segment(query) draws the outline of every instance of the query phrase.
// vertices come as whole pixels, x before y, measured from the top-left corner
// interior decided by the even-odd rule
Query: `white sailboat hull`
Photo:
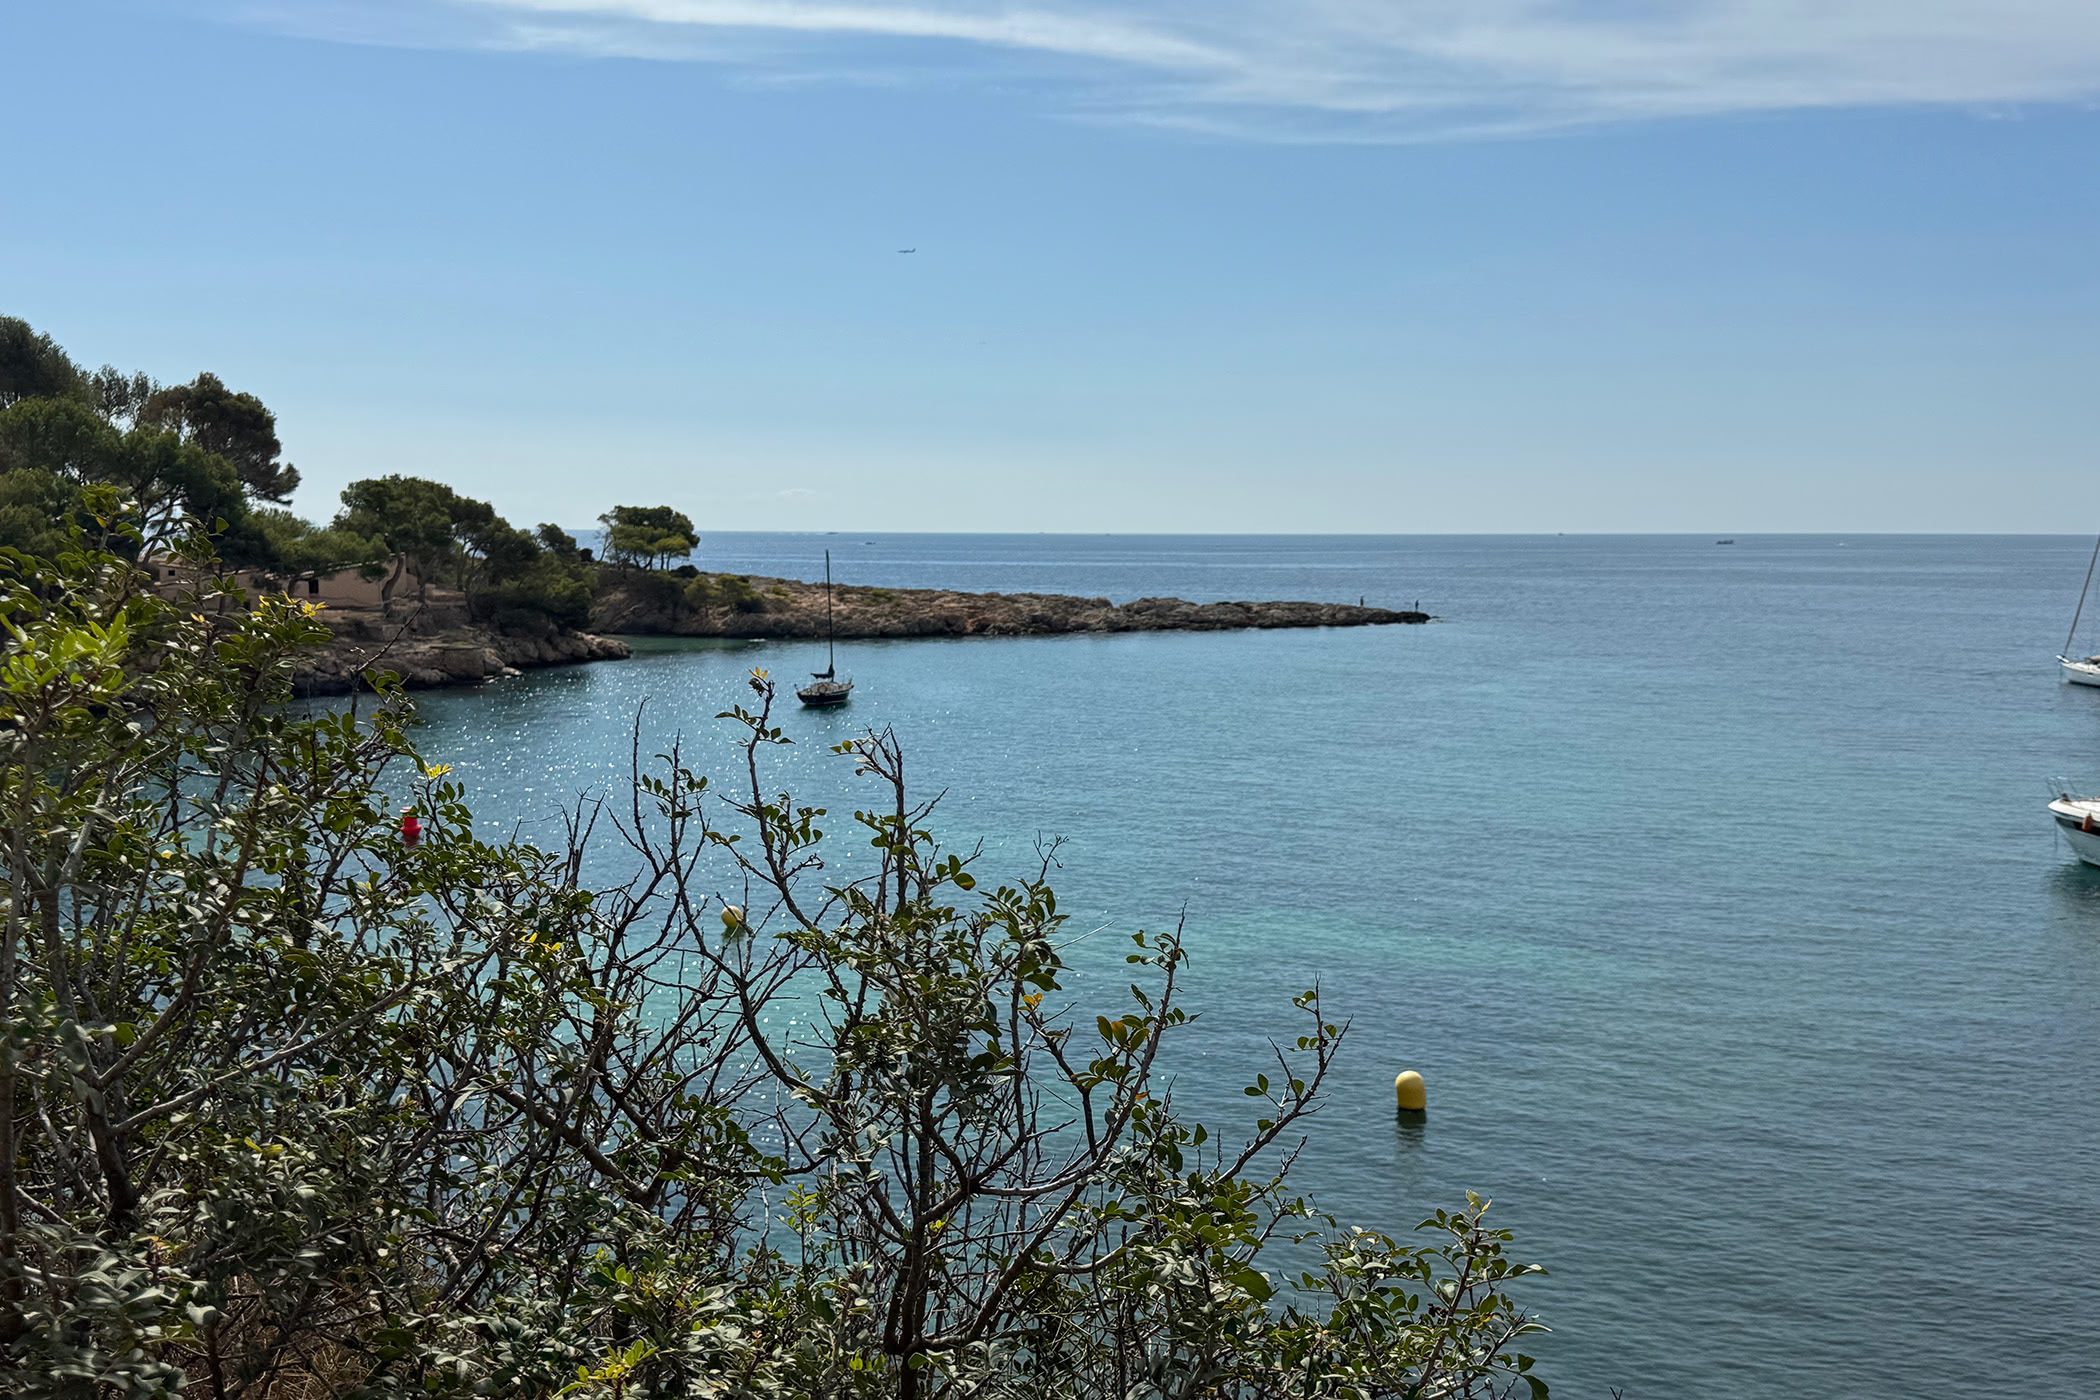
[[[2089,686],[2100,687],[2100,664],[2089,660],[2076,660],[2066,657],[2059,657],[2064,679],[2069,683]]]

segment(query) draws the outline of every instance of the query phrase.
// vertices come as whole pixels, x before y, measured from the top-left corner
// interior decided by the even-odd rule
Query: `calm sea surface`
[[[2060,685],[2053,666],[2091,545],[2072,538],[1535,538],[715,535],[700,555],[705,568],[812,577],[829,546],[839,579],[858,584],[1192,598],[1420,601],[1437,625],[1351,630],[841,644],[840,665],[859,685],[845,712],[790,712],[783,782],[850,812],[855,780],[823,747],[873,724],[896,726],[953,842],[987,838],[987,869],[1024,872],[1038,832],[1068,837],[1056,885],[1081,927],[1109,926],[1080,956],[1120,963],[1119,932],[1186,920],[1201,1022],[1184,1046],[1180,1099],[1215,1123],[1242,1120],[1267,1033],[1287,1028],[1288,997],[1317,978],[1355,1029],[1299,1178],[1326,1208],[1367,1225],[1402,1226],[1476,1188],[1551,1273],[1530,1295],[1555,1333],[1537,1348],[1557,1396],[1608,1398],[1951,1395],[2091,1396],[2100,1384],[2100,875],[2070,858],[2041,809],[2052,774],[2100,781],[2100,692]],[[624,775],[630,724],[646,699],[645,753],[676,731],[721,772],[721,711],[754,663],[789,677],[822,665],[821,647],[656,644],[626,663],[549,672],[424,699],[426,754],[455,763],[487,824],[545,834],[560,803]],[[1390,1080],[1412,1066],[1431,1086],[1426,1128],[1396,1125]]]

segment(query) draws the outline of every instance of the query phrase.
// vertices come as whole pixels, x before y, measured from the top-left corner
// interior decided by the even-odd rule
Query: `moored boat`
[[[850,697],[853,686],[852,679],[839,680],[835,670],[835,629],[833,616],[830,559],[826,549],[825,567],[827,614],[827,667],[822,671],[812,673],[812,682],[796,690],[797,699],[805,706],[816,708],[844,705]]]
[[[854,684],[850,679],[841,681],[826,672],[813,674],[813,679],[809,684],[797,689],[796,694],[802,704],[809,707],[830,707],[844,704],[849,698]]]
[[[2064,647],[2058,658],[2064,680],[2074,684],[2100,687],[2100,655],[2079,657],[2072,654],[2073,645],[2093,578],[2096,565],[2100,565],[2100,538],[2095,545]]]
[[[2100,798],[2080,797],[2061,791],[2049,804],[2049,810],[2060,832],[2074,853],[2084,863],[2100,868]]]

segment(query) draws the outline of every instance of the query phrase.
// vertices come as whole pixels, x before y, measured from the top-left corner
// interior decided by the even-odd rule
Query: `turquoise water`
[[[1038,832],[1067,836],[1057,887],[1088,925],[1159,927],[1186,913],[1202,1022],[1186,1049],[1181,1100],[1229,1122],[1292,993],[1317,977],[1354,1027],[1339,1081],[1300,1168],[1301,1183],[1346,1219],[1394,1226],[1479,1189],[1552,1273],[1532,1295],[1555,1333],[1539,1350],[1558,1396],[2090,1395],[2100,1388],[2100,1123],[2100,874],[2071,860],[2041,809],[2051,775],[2100,778],[2100,692],[2060,685],[2053,664],[2091,543],[2067,538],[1486,538],[711,536],[706,566],[808,577],[830,546],[842,581],[1215,599],[1312,598],[1423,606],[1445,620],[1420,628],[843,644],[839,664],[860,683],[847,711],[789,713],[788,782],[850,810],[853,779],[823,746],[869,725],[895,725],[923,783],[949,789],[939,825],[952,839],[987,837],[989,867],[1023,870]],[[674,730],[718,756],[717,723],[753,663],[787,676],[822,665],[820,648],[666,645],[621,663],[551,672],[424,699],[426,753],[455,763],[487,821],[533,833],[576,791],[618,782],[637,705],[647,699],[646,752]],[[1427,1076],[1432,1112],[1419,1132],[1395,1125],[1390,1080],[1404,1066]]]

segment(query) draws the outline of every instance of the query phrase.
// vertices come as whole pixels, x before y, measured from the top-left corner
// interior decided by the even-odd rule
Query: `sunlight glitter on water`
[[[895,724],[956,842],[986,836],[991,871],[1021,874],[1039,832],[1069,837],[1056,883],[1078,926],[1160,927],[1187,913],[1199,1026],[1183,1045],[1181,1100],[1226,1123],[1293,994],[1317,977],[1354,1028],[1339,1084],[1301,1167],[1302,1184],[1347,1220],[1403,1227],[1470,1187],[1495,1195],[1526,1256],[1553,1269],[1534,1296],[1556,1333],[1539,1350],[1559,1395],[1905,1395],[1937,1384],[2033,1396],[2082,1394],[2100,1359],[2100,1189],[2089,1087],[2100,1078],[2100,874],[2070,862],[2041,811],[2049,774],[2100,774],[2100,693],[2059,685],[2052,658],[2091,542],[2060,539],[1743,538],[1717,552],[1711,538],[1277,539],[879,536],[838,561],[852,583],[1106,594],[1421,602],[1446,621],[1420,628],[841,644],[859,687],[845,712],[790,714],[781,778],[847,817],[853,779],[824,747],[869,725]],[[722,769],[724,710],[753,660],[793,674],[807,649],[668,646],[619,662],[424,697],[426,754],[456,764],[487,830],[536,829],[580,789],[618,785],[643,699],[645,757],[682,731],[695,767]],[[807,576],[823,537],[711,536],[704,567]],[[1390,1080],[1404,1066],[1427,1075],[1432,1111],[1418,1130],[1393,1123]]]

